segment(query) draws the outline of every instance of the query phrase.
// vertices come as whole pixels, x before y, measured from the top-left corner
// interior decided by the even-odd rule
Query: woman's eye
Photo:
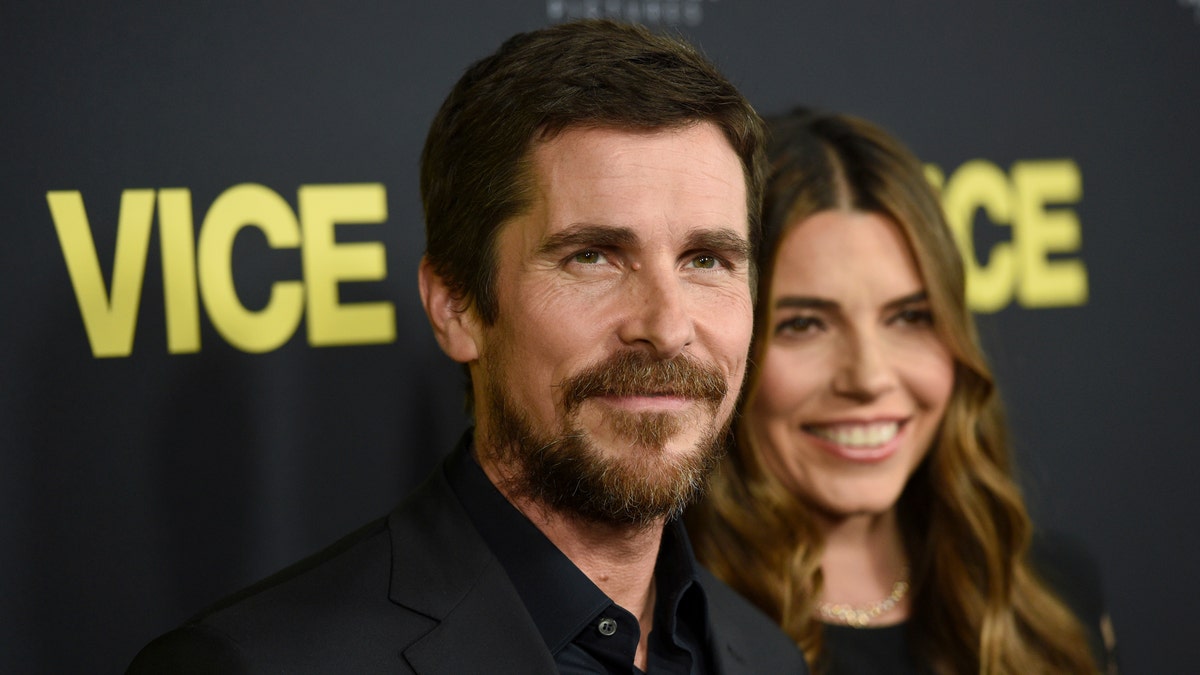
[[[781,321],[776,324],[775,334],[802,334],[812,332],[820,328],[821,324],[820,320],[814,317],[804,316],[796,316]]]
[[[933,316],[931,311],[927,309],[905,309],[896,314],[893,321],[900,323],[911,325],[933,325]]]

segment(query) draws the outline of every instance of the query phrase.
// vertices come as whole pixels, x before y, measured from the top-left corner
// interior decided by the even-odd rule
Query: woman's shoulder
[[[1066,533],[1049,531],[1035,533],[1030,550],[1030,562],[1035,572],[1067,606],[1081,623],[1094,653],[1100,661],[1102,672],[1117,673],[1115,640],[1104,595],[1100,569],[1095,559],[1083,543]]]
[[[1037,574],[1083,622],[1093,625],[1097,624],[1106,610],[1100,572],[1095,559],[1082,542],[1066,533],[1053,531],[1042,531],[1034,535],[1030,551],[1030,563]]]

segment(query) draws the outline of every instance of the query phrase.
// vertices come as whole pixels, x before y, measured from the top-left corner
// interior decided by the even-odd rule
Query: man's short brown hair
[[[586,20],[553,26],[511,37],[493,54],[473,64],[454,87],[433,121],[422,153],[421,190],[426,226],[426,258],[465,307],[472,305],[485,323],[492,324],[500,312],[495,295],[495,241],[501,224],[527,210],[531,200],[530,154],[533,146],[571,127],[607,127],[648,131],[711,122],[721,129],[740,158],[746,178],[751,247],[757,247],[764,168],[762,122],[745,98],[706,58],[683,40],[652,33],[643,27],[604,20]]]

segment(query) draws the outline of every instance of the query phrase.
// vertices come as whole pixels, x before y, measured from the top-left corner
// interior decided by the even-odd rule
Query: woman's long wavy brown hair
[[[924,280],[939,335],[955,358],[955,385],[934,446],[908,482],[896,508],[912,574],[911,637],[915,654],[939,673],[1081,673],[1097,671],[1079,623],[1062,602],[1036,577],[1027,558],[1033,528],[1012,475],[1002,407],[966,303],[963,264],[935,193],[918,161],[902,144],[874,125],[854,117],[798,111],[770,121],[770,173],[763,215],[764,233],[759,265],[754,362],[761,362],[768,337],[770,286],[779,241],[790,227],[827,208],[881,213],[897,223],[905,235]],[[819,672],[822,664],[822,627],[813,614],[822,589],[822,537],[805,506],[770,472],[740,419],[737,445],[715,477],[708,498],[689,513],[689,525],[700,561],[772,616],[801,647]],[[757,368],[752,364],[741,409],[746,410],[757,389]]]

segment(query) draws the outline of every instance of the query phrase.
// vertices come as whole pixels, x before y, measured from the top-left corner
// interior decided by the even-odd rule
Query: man
[[[762,185],[761,123],[742,96],[696,52],[675,40],[609,21],[566,24],[516,36],[466,72],[435,117],[421,161],[428,249],[419,269],[420,295],[440,346],[470,374],[469,400],[476,424],[440,469],[389,517],[239,594],[145,648],[130,672],[336,672],[497,673],[803,673],[799,651],[766,618],[697,565],[677,516],[701,491],[720,454],[743,377],[752,324],[751,265]]]

